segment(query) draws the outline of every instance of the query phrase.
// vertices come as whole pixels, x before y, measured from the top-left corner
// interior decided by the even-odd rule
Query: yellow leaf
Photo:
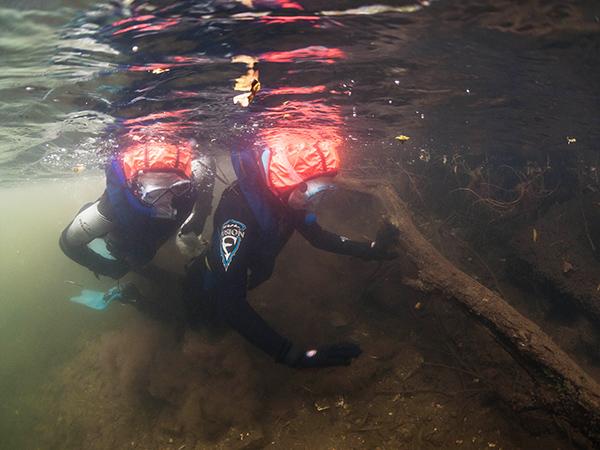
[[[251,87],[250,89],[253,96],[261,89],[261,85],[257,78],[256,79],[252,81]]]
[[[239,104],[243,107],[248,107],[253,100],[257,92],[260,90],[261,86],[260,82],[255,79],[251,81],[250,92],[245,93],[235,96],[233,99],[234,104]]]
[[[251,91],[253,86],[258,80],[259,75],[258,71],[252,70],[248,70],[246,74],[242,75],[235,80],[234,90],[239,91]]]
[[[569,144],[573,144],[577,142],[576,138],[574,137],[568,137],[567,135],[567,143]]]
[[[239,94],[233,98],[233,103],[235,104],[239,104],[243,107],[248,107],[250,103],[252,95],[252,94],[253,93],[249,92],[247,93]]]
[[[405,142],[411,139],[410,138],[410,137],[405,135],[401,135],[403,134],[396,136],[395,139],[401,141],[401,142]]]
[[[538,233],[536,229],[534,227],[532,233],[532,238],[533,242],[537,242],[538,238]]]
[[[252,69],[257,62],[258,64],[258,59],[252,56],[246,55],[236,55],[231,58],[231,62],[234,63],[241,63],[245,64],[248,68]]]

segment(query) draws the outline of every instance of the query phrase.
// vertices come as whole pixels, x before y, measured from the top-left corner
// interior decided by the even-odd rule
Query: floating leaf
[[[252,56],[246,55],[236,55],[231,58],[231,62],[234,63],[241,63],[245,64],[248,68],[253,68],[255,64],[259,61],[258,59]]]
[[[248,107],[250,103],[250,101],[251,93],[243,93],[245,94],[240,94],[234,97],[233,99],[233,103],[235,104],[239,104],[243,107]]]
[[[163,73],[168,72],[171,70],[168,68],[156,68],[151,71],[151,73],[155,74],[159,74]]]
[[[395,139],[401,141],[401,142],[405,142],[411,139],[409,138],[411,137],[402,134],[397,136],[396,135]]]
[[[532,238],[533,242],[537,242],[538,238],[538,233],[536,229],[534,228],[533,227],[532,234]]]
[[[234,104],[239,104],[243,107],[247,107],[253,100],[256,94],[260,89],[261,86],[259,81],[254,79],[250,88],[250,92],[245,93],[237,95],[233,99]]]
[[[421,310],[422,308],[422,304],[421,302],[417,302],[414,306],[415,309],[417,310]]]
[[[574,266],[568,261],[567,260],[563,260],[563,273],[566,274],[574,270]]]
[[[232,63],[242,63],[246,65],[247,69],[246,73],[236,78],[234,88],[235,91],[250,91],[245,94],[241,94],[234,97],[233,100],[234,104],[239,104],[243,107],[247,107],[252,101],[257,92],[259,91],[261,86],[259,80],[259,71],[254,68],[258,60],[252,56],[244,55],[239,55],[232,57]]]
[[[573,144],[577,142],[576,138],[575,137],[571,137],[567,136],[567,143],[569,144]]]
[[[251,91],[254,95],[255,94],[261,89],[261,85],[259,80],[258,79],[254,79],[251,86]]]
[[[252,70],[248,70],[246,74],[242,75],[235,80],[234,90],[239,91],[251,91],[256,82],[258,82],[259,74],[258,70]]]

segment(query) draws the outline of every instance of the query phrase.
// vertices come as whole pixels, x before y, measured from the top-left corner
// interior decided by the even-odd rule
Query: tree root
[[[389,218],[400,230],[400,246],[415,268],[415,274],[405,275],[411,286],[425,292],[438,292],[457,302],[474,318],[486,327],[517,362],[536,378],[537,388],[532,394],[538,404],[587,438],[594,445],[600,445],[600,386],[588,375],[537,325],[519,313],[498,294],[487,288],[460,270],[435,249],[416,228],[407,205],[400,199],[393,186],[380,181],[350,180],[340,180],[340,184],[349,190],[369,193],[379,199],[387,211]]]

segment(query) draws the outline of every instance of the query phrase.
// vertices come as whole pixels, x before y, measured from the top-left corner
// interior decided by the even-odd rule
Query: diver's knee
[[[106,235],[113,227],[112,222],[102,215],[98,209],[98,202],[95,202],[79,212],[77,215],[65,230],[61,236],[62,245],[71,246],[84,245],[96,238]]]
[[[59,239],[59,246],[63,253],[68,256],[71,257],[75,249],[75,246],[71,244],[67,238],[67,232],[71,224],[69,224],[61,233]]]

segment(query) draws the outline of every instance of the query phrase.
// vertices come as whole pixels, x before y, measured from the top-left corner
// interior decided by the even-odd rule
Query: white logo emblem
[[[229,218],[222,226],[220,238],[220,255],[226,272],[232,260],[239,248],[241,242],[245,235],[246,225],[238,221]]]

